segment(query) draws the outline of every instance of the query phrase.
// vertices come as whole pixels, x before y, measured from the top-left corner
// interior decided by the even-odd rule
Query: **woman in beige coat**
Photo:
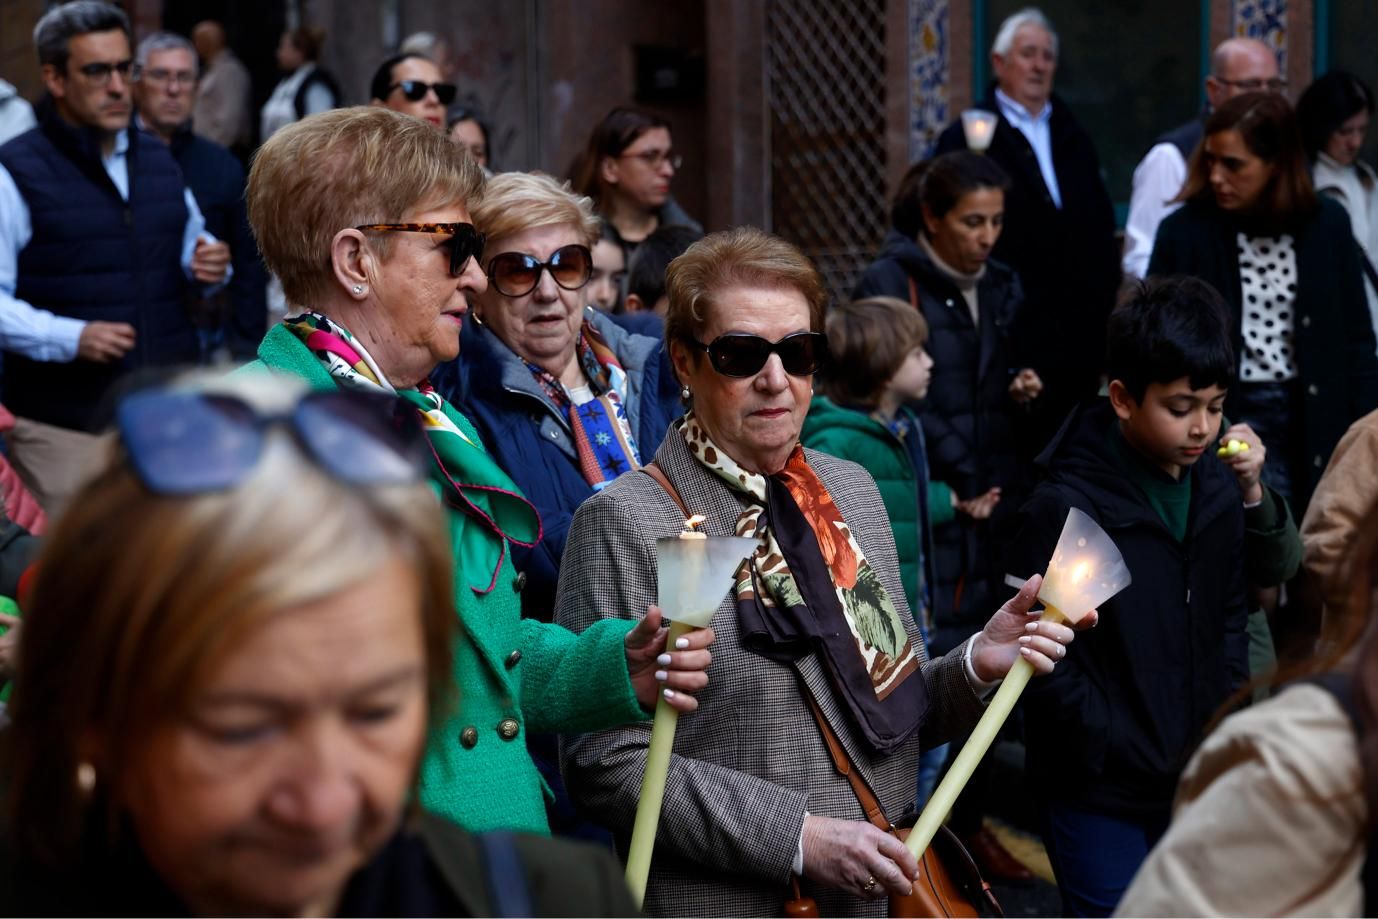
[[[1378,490],[1371,485],[1377,414],[1358,421],[1342,442],[1316,492],[1305,521],[1306,565],[1326,596],[1326,640],[1308,668],[1314,678],[1295,682],[1270,700],[1226,719],[1203,743],[1182,776],[1171,827],[1139,871],[1116,913],[1123,916],[1310,915],[1349,916],[1370,915],[1362,877],[1368,855],[1369,817],[1378,802],[1378,631],[1370,622],[1378,579]]]

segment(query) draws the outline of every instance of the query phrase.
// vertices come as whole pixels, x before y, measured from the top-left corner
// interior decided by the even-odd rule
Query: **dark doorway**
[[[203,20],[214,19],[224,25],[229,45],[249,70],[252,82],[254,143],[258,140],[259,112],[281,78],[276,62],[275,53],[281,34],[285,29],[286,16],[284,0],[179,0],[164,5],[163,25],[166,30],[189,36],[194,26]]]

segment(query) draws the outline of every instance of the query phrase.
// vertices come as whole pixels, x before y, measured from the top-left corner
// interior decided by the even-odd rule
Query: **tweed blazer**
[[[708,687],[698,695],[699,711],[680,718],[644,909],[651,915],[779,915],[806,813],[862,821],[866,817],[846,780],[838,775],[801,693],[801,683],[818,700],[827,720],[893,820],[912,807],[919,750],[943,742],[973,724],[983,707],[964,674],[964,646],[921,667],[931,703],[925,725],[890,756],[871,753],[849,715],[835,699],[827,673],[815,653],[785,665],[746,651],[741,645],[735,608],[724,584],[725,596],[712,621],[716,634]],[[657,598],[656,538],[680,532],[684,514],[648,474],[628,473],[584,503],[574,516],[555,603],[557,621],[578,632],[602,618],[642,612]],[[577,805],[613,830],[621,854],[627,853],[651,729],[648,723],[564,738],[561,759],[567,785]],[[880,495],[870,475],[857,464],[806,449],[806,453],[900,611],[916,648],[923,648],[900,581],[893,537]],[[710,536],[730,535],[747,502],[691,456],[683,439],[673,427],[655,457],[691,511],[707,518],[703,528]],[[804,881],[824,915],[884,915],[885,900],[867,901]]]

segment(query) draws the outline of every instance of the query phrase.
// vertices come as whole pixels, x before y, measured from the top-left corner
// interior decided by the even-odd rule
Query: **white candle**
[[[984,153],[990,146],[998,121],[998,116],[991,112],[979,109],[970,109],[963,111],[961,118],[968,150],[978,153]]]

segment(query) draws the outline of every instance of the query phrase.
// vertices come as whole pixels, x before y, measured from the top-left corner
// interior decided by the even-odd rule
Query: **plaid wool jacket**
[[[800,691],[807,687],[892,820],[912,806],[919,752],[969,729],[983,709],[963,670],[964,643],[945,657],[922,664],[931,706],[922,729],[889,756],[872,752],[834,695],[822,664],[814,653],[791,664],[776,663],[742,648],[733,601],[728,594],[714,616],[715,641],[708,688],[698,694],[699,709],[679,721],[645,906],[648,915],[780,915],[806,813],[861,821],[866,817],[847,781],[838,774]],[[668,494],[648,475],[630,472],[584,503],[575,515],[562,565],[556,604],[556,621],[578,632],[601,618],[641,616],[657,596],[656,538],[680,532],[684,516]],[[642,779],[651,723],[641,723],[563,739],[563,773],[575,802],[592,817],[610,827],[625,858]],[[916,647],[923,648],[900,582],[892,531],[872,476],[857,464],[806,449],[807,462],[817,471],[902,615]],[[731,535],[746,502],[691,456],[682,437],[672,429],[655,457],[691,512],[707,517],[703,530],[713,536]],[[804,892],[816,898],[822,915],[885,915],[886,900],[868,901],[803,881]]]

